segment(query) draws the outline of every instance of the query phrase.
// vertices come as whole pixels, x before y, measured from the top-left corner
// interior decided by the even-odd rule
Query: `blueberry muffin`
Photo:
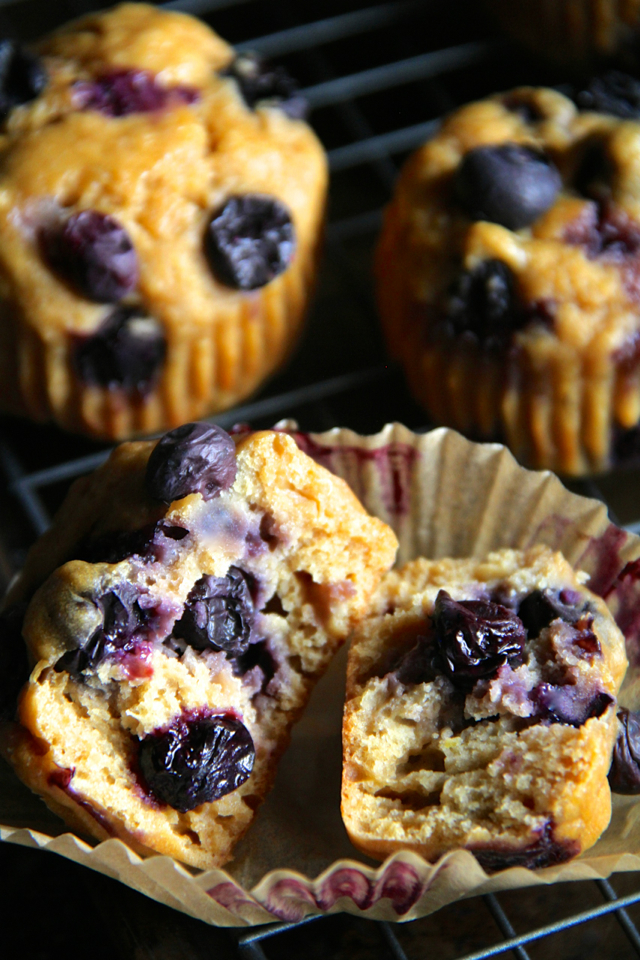
[[[302,119],[305,104],[288,74],[249,55],[234,56],[233,50],[204,24],[188,16],[138,3],[85,17],[45,39],[31,53],[5,41],[0,59],[0,409],[103,438],[118,439],[168,428],[231,405],[248,395],[282,363],[298,332],[313,281],[325,199],[327,161],[318,140]]]
[[[636,51],[640,29],[640,0],[552,0],[519,0],[518,4],[507,0],[486,0],[486,5],[506,31],[519,41],[541,55],[577,67],[608,58],[617,53],[627,57]]]
[[[356,622],[366,613],[372,591],[393,561],[397,543],[390,528],[368,515],[344,482],[313,462],[285,433],[246,433],[236,443],[218,427],[196,422],[175,429],[158,441],[120,445],[102,469],[75,484],[49,532],[34,546],[20,579],[8,600],[1,631],[3,750],[21,778],[77,831],[100,839],[119,837],[141,852],[157,851],[202,868],[225,863],[273,781],[279,757],[315,683]]]
[[[377,279],[380,311],[389,346],[404,365],[413,392],[433,419],[481,439],[503,439],[523,462],[573,476],[606,470],[615,462],[637,452],[640,415],[640,191],[636,172],[640,167],[640,89],[615,74],[590,86],[576,97],[577,103],[550,89],[521,88],[460,109],[444,122],[439,133],[408,160],[388,209],[377,253]]]
[[[465,847],[490,871],[516,866],[539,868],[564,862],[591,846],[610,822],[611,800],[607,777],[617,730],[616,697],[626,666],[624,641],[604,602],[589,591],[563,557],[544,546],[525,551],[500,550],[481,560],[414,560],[384,580],[376,600],[376,613],[358,628],[350,651],[343,733],[344,753],[342,808],[344,821],[354,845],[380,860],[397,849],[412,849],[432,861],[453,848]]]

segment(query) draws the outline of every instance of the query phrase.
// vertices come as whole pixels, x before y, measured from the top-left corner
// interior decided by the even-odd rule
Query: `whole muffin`
[[[404,364],[411,387],[433,419],[479,438],[504,440],[524,463],[573,475],[606,470],[618,458],[636,451],[640,410],[640,129],[637,106],[616,77],[582,92],[577,101],[595,109],[581,109],[564,96],[550,89],[523,88],[463,107],[445,121],[439,133],[408,160],[387,213],[377,253],[377,277],[380,312],[390,348]]]
[[[142,4],[126,4],[75,22],[40,43],[33,54],[5,42],[0,101],[3,116],[0,140],[0,409],[109,439],[163,429],[229,406],[244,398],[283,362],[300,326],[315,273],[327,178],[325,154],[310,128],[300,119],[305,109],[295,84],[282,68],[269,68],[254,56],[239,56],[204,24],[191,17]]]
[[[546,0],[519,0],[518,4],[507,0],[486,0],[486,5],[504,29],[516,39],[537,53],[567,64],[579,66],[608,57],[619,52],[625,53],[636,47],[640,33],[640,0]]]

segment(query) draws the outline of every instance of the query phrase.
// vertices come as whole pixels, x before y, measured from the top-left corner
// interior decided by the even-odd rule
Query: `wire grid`
[[[347,134],[348,142],[328,150],[332,175],[366,168],[374,177],[386,200],[398,171],[397,156],[419,145],[438,128],[438,114],[462,101],[446,84],[455,72],[477,70],[476,78],[483,78],[495,63],[514,54],[505,42],[494,36],[466,40],[347,73],[336,70],[326,50],[337,43],[357,43],[364,35],[393,29],[408,30],[412,19],[435,8],[434,0],[406,0],[362,7],[234,43],[238,50],[255,50],[269,57],[290,57],[306,52],[308,73],[316,76],[303,90],[315,120],[318,111],[332,110],[332,120]],[[326,401],[340,399],[346,411],[354,391],[367,396],[391,378],[399,390],[396,371],[387,363],[381,362],[299,386],[288,385],[212,419],[223,427],[245,421],[262,421],[313,409],[325,427],[336,425],[335,416],[327,412]],[[570,928],[614,914],[634,953],[640,957],[640,933],[626,909],[640,902],[640,891],[620,897],[607,880],[593,881],[605,903],[517,935],[505,911],[493,893],[481,898],[504,939],[486,948],[459,956],[456,960],[481,960],[511,951],[518,960],[529,960],[526,946]],[[20,446],[12,432],[0,427],[0,459],[9,489],[18,500],[31,528],[31,539],[49,526],[51,513],[43,495],[46,491],[98,467],[109,456],[109,449],[98,450],[31,470],[24,465]],[[375,313],[370,293],[356,274],[347,243],[367,237],[370,244],[381,222],[381,203],[366,210],[330,219],[327,230],[328,253],[337,265],[343,282],[343,290],[374,330]],[[426,90],[425,112],[435,114],[429,119],[376,133],[359,99],[377,93],[424,96]],[[240,957],[267,960],[263,946],[282,933],[322,921],[319,917],[309,917],[297,924],[277,923],[230,935]],[[173,0],[158,6],[208,17],[242,6],[256,7],[256,0]],[[409,960],[392,925],[376,921],[381,956],[390,955],[396,960]],[[34,5],[23,0],[0,0],[0,31],[21,34],[20,8]],[[56,22],[95,8],[96,4],[76,0],[56,4]],[[575,490],[608,502],[598,483],[588,480],[572,484]],[[0,572],[9,573],[12,559],[0,556]],[[640,533],[640,518],[626,525],[626,529]],[[449,6],[456,16],[455,8],[465,6],[452,0]],[[410,425],[428,428],[421,420]],[[609,503],[611,518],[618,521]]]

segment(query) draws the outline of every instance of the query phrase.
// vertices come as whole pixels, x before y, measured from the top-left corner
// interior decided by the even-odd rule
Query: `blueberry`
[[[227,433],[218,426],[200,422],[186,424],[165,434],[154,448],[148,461],[145,480],[147,491],[152,498],[169,503],[194,493],[200,493],[205,501],[211,500],[234,485],[237,467],[234,442]]]
[[[12,606],[0,614],[0,720],[12,720],[15,714],[18,695],[21,689],[27,681],[30,673],[26,646],[22,636],[22,627],[27,604],[23,603]]]
[[[543,830],[534,842],[520,848],[503,843],[472,846],[468,847],[486,872],[493,872],[514,867],[523,867],[530,870],[557,865],[575,857],[580,851],[580,844],[575,840],[556,840],[553,822],[548,819]]]
[[[522,655],[526,634],[521,620],[509,609],[499,604],[486,601],[454,601],[445,590],[440,590],[437,596],[432,620],[439,649],[440,663],[454,684],[463,687],[472,687],[478,679],[493,677],[501,666],[518,660]]]
[[[143,315],[136,308],[118,308],[109,316],[91,337],[76,337],[76,348],[74,358],[75,367],[80,378],[86,384],[110,388],[117,388],[144,393],[152,387],[166,354],[166,342],[159,324],[152,318]]]
[[[105,73],[91,81],[80,81],[75,84],[73,90],[75,103],[78,108],[98,111],[108,117],[122,117],[133,113],[152,112],[180,103],[191,104],[199,99],[198,91],[187,86],[165,87],[158,84],[155,76],[147,70],[119,69]]]
[[[622,708],[618,710],[619,730],[613,753],[611,766],[608,777],[611,790],[621,794],[640,794],[640,714]]]
[[[115,218],[94,210],[84,210],[70,216],[66,222],[58,227],[44,230],[41,235],[41,245],[45,258],[52,268],[89,300],[100,303],[116,303],[136,288],[139,274],[136,251],[125,229]]]
[[[640,119],[640,81],[620,71],[610,71],[603,75],[592,78],[587,87],[576,94],[574,99],[580,109],[605,113],[625,119]]]
[[[578,597],[578,604],[565,603],[560,595],[538,590],[534,590],[521,601],[518,608],[518,615],[522,621],[530,639],[537,637],[544,628],[548,627],[553,620],[561,619],[570,624],[574,624],[579,620],[585,605]]]
[[[455,182],[457,198],[465,213],[473,220],[484,220],[500,224],[512,230],[516,230],[528,226],[553,205],[562,184],[558,170],[546,155],[533,148],[512,143],[478,147],[467,153],[459,167]]]
[[[551,722],[557,722],[579,727],[589,719],[601,716],[614,700],[610,695],[602,691],[595,692],[581,688],[577,685],[555,685],[547,683],[541,683],[531,691],[531,698],[536,707],[536,716]]]
[[[172,544],[185,538],[189,531],[183,527],[171,524],[163,520],[148,524],[138,530],[130,531],[113,531],[94,538],[87,538],[81,542],[75,552],[75,558],[90,563],[118,563],[126,559],[134,558],[145,563],[168,562],[172,554]]]
[[[518,301],[513,273],[504,262],[496,259],[489,259],[480,262],[474,269],[461,272],[450,289],[445,308],[447,326],[455,336],[467,333],[473,335],[482,343],[501,342],[524,323],[524,315]]]
[[[295,232],[289,211],[281,201],[269,196],[257,194],[233,196],[212,216],[205,235],[205,251],[214,274],[223,283],[235,289],[251,290],[263,287],[286,269],[293,258],[295,247]]]
[[[241,721],[232,716],[214,716],[197,719],[179,719],[166,730],[151,734],[140,742],[139,755],[139,768],[149,792],[160,802],[168,805],[182,813],[192,810],[204,803],[216,800],[235,790],[249,778],[255,761],[255,749],[250,733]]]
[[[77,677],[89,669],[95,669],[107,657],[117,652],[128,652],[133,651],[149,613],[141,609],[138,602],[139,593],[131,583],[122,583],[117,588],[104,594],[95,601],[102,614],[103,622],[82,647],[68,651],[55,663],[55,671],[60,672],[65,671]]]
[[[415,644],[406,652],[402,656],[395,666],[394,671],[399,681],[405,685],[421,683],[431,681],[435,678],[437,671],[437,650],[432,636],[419,636]]]
[[[276,671],[276,664],[272,655],[269,650],[265,641],[252,642],[247,648],[246,652],[239,655],[234,656],[232,662],[232,670],[234,675],[242,677],[257,666],[261,670],[263,675],[262,688],[264,688],[274,676]]]
[[[196,583],[188,596],[183,615],[174,627],[173,634],[198,650],[223,650],[231,658],[246,655],[251,639],[251,630],[254,618],[254,607],[248,583],[242,571],[236,567],[231,567],[226,577],[203,576]]]
[[[221,72],[221,76],[233,78],[237,83],[243,98],[249,108],[253,109],[261,103],[273,103],[292,119],[304,119],[308,111],[308,102],[299,92],[298,84],[282,66],[272,66],[256,53],[248,52],[236,56],[229,66]]]
[[[15,107],[33,100],[42,92],[47,82],[47,76],[40,60],[14,41],[5,39],[0,41],[0,119],[4,119],[10,111]]]

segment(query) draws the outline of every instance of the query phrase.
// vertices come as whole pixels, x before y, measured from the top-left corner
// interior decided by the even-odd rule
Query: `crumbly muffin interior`
[[[606,777],[617,729],[615,699],[626,665],[623,639],[601,600],[588,592],[561,556],[541,547],[524,553],[507,549],[490,555],[485,562],[417,560],[388,575],[379,592],[376,614],[358,629],[350,654],[344,741],[343,817],[355,844],[380,858],[395,849],[412,848],[432,859],[457,846],[473,850],[488,870],[510,865],[545,866],[568,859],[592,844],[609,820],[610,798]],[[465,643],[489,607],[500,605],[503,641],[509,630],[522,633],[513,657],[496,655],[482,662]],[[460,613],[459,603],[467,622],[452,619]]]
[[[164,506],[152,501],[142,483],[153,443],[124,445],[101,471],[77,487],[51,532],[32,556],[19,589],[28,594],[52,564],[55,569],[36,592],[25,618],[24,635],[35,666],[21,699],[11,755],[20,775],[54,807],[95,835],[119,835],[136,845],[169,853],[199,867],[224,863],[274,778],[276,761],[313,685],[366,606],[379,577],[394,559],[395,537],[383,523],[368,516],[345,485],[299,451],[290,437],[264,432],[239,441],[234,485],[208,501],[197,491]],[[219,776],[238,786],[201,803],[199,756],[189,754],[194,736],[212,736],[211,723],[227,745]],[[167,771],[160,767],[167,748],[177,753],[181,767],[166,792]],[[238,769],[252,750],[250,775],[238,778]],[[65,518],[74,517],[71,531],[65,529]],[[193,774],[195,787],[182,782]],[[58,565],[67,556],[83,557]]]

